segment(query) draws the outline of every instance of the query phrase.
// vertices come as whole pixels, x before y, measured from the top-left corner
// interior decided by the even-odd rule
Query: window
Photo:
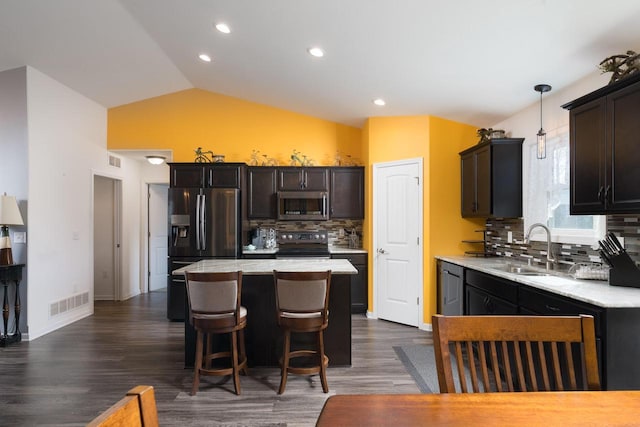
[[[570,186],[569,163],[569,132],[568,125],[547,133],[547,158],[537,160],[535,138],[525,143],[523,160],[524,164],[524,186],[525,190],[524,205],[524,232],[528,230],[531,224],[538,223],[544,224],[550,228],[554,242],[594,245],[605,234],[606,216],[574,215],[569,215]],[[547,240],[542,230],[536,229],[531,237],[534,240]]]

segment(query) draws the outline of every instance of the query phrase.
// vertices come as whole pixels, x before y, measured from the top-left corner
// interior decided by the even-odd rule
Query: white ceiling
[[[0,70],[29,65],[108,108],[194,87],[359,127],[367,116],[430,114],[482,127],[490,126],[539,100],[539,94],[533,91],[534,84],[549,83],[556,90],[597,71],[597,64],[608,55],[640,49],[640,5],[637,0],[197,0],[0,0]],[[311,57],[305,50],[312,45],[321,45],[327,54],[321,59]],[[233,31],[228,36],[217,32],[212,25],[220,20],[228,23]],[[385,108],[375,107],[371,101],[380,96],[388,102]],[[196,58],[204,51],[214,59],[209,65]]]

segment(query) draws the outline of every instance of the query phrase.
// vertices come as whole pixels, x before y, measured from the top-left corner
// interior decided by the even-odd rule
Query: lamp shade
[[[18,207],[16,199],[14,196],[9,196],[5,194],[0,196],[0,225],[24,225],[23,220]]]

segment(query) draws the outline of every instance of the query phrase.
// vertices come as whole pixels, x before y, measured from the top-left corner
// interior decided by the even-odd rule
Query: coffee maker
[[[251,230],[250,235],[250,243],[258,249],[270,249],[276,247],[276,233],[275,229],[271,228],[258,227]]]

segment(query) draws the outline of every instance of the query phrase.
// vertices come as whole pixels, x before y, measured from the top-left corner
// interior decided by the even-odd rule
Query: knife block
[[[640,271],[633,260],[624,252],[621,254],[610,258],[612,266],[609,272],[609,285],[615,286],[632,287],[640,288]]]

